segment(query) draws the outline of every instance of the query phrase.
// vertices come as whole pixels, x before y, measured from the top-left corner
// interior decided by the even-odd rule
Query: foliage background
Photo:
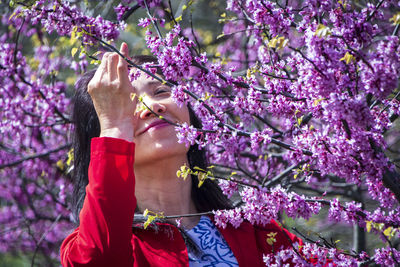
[[[11,83],[0,82],[2,88],[0,104],[1,109],[0,170],[0,266],[58,266],[58,252],[61,241],[73,228],[69,203],[72,190],[70,173],[72,159],[70,151],[70,99],[74,92],[73,86],[77,78],[85,71],[95,67],[95,61],[87,55],[95,55],[100,46],[86,47],[84,54],[79,40],[69,34],[49,33],[41,23],[35,24],[18,16],[22,6],[29,5],[37,1],[0,1],[1,64],[16,64],[12,73],[7,73],[7,66],[2,66],[2,78],[7,77],[15,82],[13,89],[7,86]],[[238,41],[234,34],[221,36],[226,22],[234,16],[234,12],[227,12],[225,1],[179,1],[163,2],[164,7],[172,10],[175,18],[182,16],[181,27],[188,36],[191,24],[195,28],[201,51],[206,52],[209,62],[225,62],[224,67],[235,65],[235,50],[247,51],[252,36],[241,35]],[[283,211],[278,213],[281,221],[292,232],[294,227],[307,238],[356,254],[364,251],[373,256],[375,249],[387,246],[383,232],[390,224],[377,222],[367,231],[357,223],[337,222],[328,219],[329,204],[308,220],[300,218],[294,220]],[[301,165],[289,175],[289,180],[281,180],[294,192],[311,196],[324,196],[325,200],[339,198],[341,202],[355,201],[362,204],[363,209],[372,212],[383,205],[377,200],[371,199],[366,188],[347,181],[341,177],[332,176],[327,180],[316,181],[311,186],[303,179],[309,174]],[[127,42],[135,54],[151,54],[144,40],[146,30],[138,25],[139,19],[147,16],[145,8],[139,8],[126,20],[127,26],[113,45],[117,48],[122,41]],[[114,9],[121,1],[69,1],[78,6],[86,16],[95,17],[99,16],[117,24],[117,16]],[[382,132],[388,145],[385,152],[392,163],[397,164],[399,160],[400,140],[398,120]],[[389,1],[376,25],[383,30],[396,28],[388,20],[400,10],[394,1]],[[383,1],[352,1],[352,8],[360,10],[365,6],[378,7]],[[237,74],[245,76],[252,64],[251,59],[247,58],[238,68]],[[397,230],[392,230],[391,247],[399,249],[400,241]],[[385,97],[390,100],[398,97],[398,77],[394,77],[396,85]],[[233,168],[218,168],[215,175],[229,177]],[[288,123],[271,114],[268,118],[277,126]],[[294,120],[303,127],[305,118],[305,113]],[[170,30],[174,24],[167,19],[164,32]],[[309,1],[297,1],[297,6],[307,5]],[[341,1],[327,1],[339,6]],[[265,150],[257,152],[257,156],[265,154]],[[278,148],[274,148],[272,152],[283,152]],[[331,183],[343,184],[334,188]],[[239,47],[235,47],[234,39],[239,43]],[[379,107],[384,107],[386,102],[382,101]],[[12,49],[12,44],[17,44],[17,49]],[[240,202],[237,191],[234,196]],[[387,210],[395,210],[396,204]],[[355,113],[362,118],[356,109]],[[396,229],[396,224],[390,229]]]

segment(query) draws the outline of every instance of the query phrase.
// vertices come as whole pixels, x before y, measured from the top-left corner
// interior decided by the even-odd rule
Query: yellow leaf
[[[11,16],[10,15],[9,20],[11,20],[16,14],[16,12],[13,12]]]
[[[191,169],[186,166],[187,165],[182,165],[180,169],[180,170],[177,171],[177,175],[178,177],[182,177],[185,181],[187,179],[188,175],[192,173]]]
[[[323,98],[318,98],[320,99],[315,99],[313,103],[314,106],[316,106],[323,100],[325,99]]]
[[[68,157],[66,162],[67,166],[70,166],[72,164],[74,157],[74,150],[72,147],[68,152]]]
[[[315,33],[316,36],[322,38],[320,37],[325,37],[331,34],[331,32],[329,28],[322,24],[319,24]]]
[[[77,30],[77,26],[74,26],[71,32],[70,45],[73,45],[75,42],[77,38],[76,37]]]
[[[345,64],[349,64],[351,61],[355,61],[355,58],[351,53],[347,52],[346,53],[340,60],[340,61],[344,61],[347,63]]]
[[[72,86],[73,85],[75,84],[75,77],[70,76],[66,78],[66,82],[67,84]]]
[[[271,246],[276,242],[276,238],[274,237],[278,234],[276,232],[272,232],[268,234],[267,237],[268,237],[266,241],[267,241],[267,243]]]
[[[149,215],[146,222],[144,224],[144,229],[146,229],[150,223],[151,223],[155,220],[156,216],[150,215]]]
[[[250,69],[248,69],[247,72],[246,76],[249,80],[251,77],[251,75],[252,73]]]
[[[131,93],[130,96],[131,101],[135,101],[134,100],[136,97],[136,93]]]
[[[198,187],[199,188],[203,185],[204,181],[205,180],[199,180]]]
[[[195,167],[192,169],[203,171],[204,173],[205,170],[197,166],[193,166]]]
[[[279,37],[278,40],[278,49],[282,49],[283,48],[288,44],[288,40],[283,37]]]
[[[387,227],[389,228],[386,228],[384,232],[383,232],[385,236],[389,237],[391,234],[393,228],[391,227]]]
[[[65,168],[65,166],[62,160],[59,160],[59,162],[58,160],[56,164],[59,169],[63,171]]]
[[[200,188],[206,179],[207,178],[206,173],[204,173],[200,172],[199,174],[198,172],[198,181],[199,179],[198,187]]]
[[[183,11],[187,9],[187,5],[183,5],[182,7],[182,11]]]
[[[98,51],[96,52],[91,56],[95,57],[102,53],[101,51]]]
[[[301,118],[297,118],[297,122],[299,126],[300,126],[302,122],[303,116],[299,117]]]
[[[91,60],[90,64],[97,65],[98,65],[102,62],[99,60],[93,60],[95,59]]]
[[[366,221],[366,226],[367,232],[370,232],[372,227],[370,226],[372,226],[372,222],[370,221]]]
[[[225,12],[220,15],[220,16],[224,18],[225,16],[226,18],[226,13]]]
[[[275,241],[276,243],[276,239],[274,238],[269,238],[268,237],[267,242],[271,247],[274,243]]]
[[[178,17],[174,20],[177,22],[183,21],[182,20],[182,15]]]
[[[71,49],[71,53],[72,57],[74,57],[76,53],[78,50],[79,49],[75,47]]]
[[[226,35],[223,33],[219,35],[215,38],[218,39],[219,39],[223,37],[224,36]]]
[[[374,228],[380,231],[382,231],[384,226],[384,224],[382,223],[373,223]]]
[[[393,16],[389,21],[393,21],[393,25],[397,25],[400,24],[400,12],[399,12]]]
[[[276,48],[277,42],[278,42],[277,38],[273,38],[269,41],[268,46],[271,48]]]
[[[138,103],[136,107],[135,114],[136,114],[145,110],[147,110],[146,105],[145,107],[142,103]],[[139,101],[143,102],[140,100],[140,99],[139,97]]]
[[[143,214],[143,216],[147,216],[149,212],[148,208],[147,210],[146,208]]]

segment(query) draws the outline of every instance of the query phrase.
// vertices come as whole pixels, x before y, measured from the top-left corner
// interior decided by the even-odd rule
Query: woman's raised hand
[[[135,120],[134,112],[136,111],[137,98],[132,99],[132,94],[136,92],[129,79],[129,74],[127,62],[120,56],[116,53],[111,53],[107,52],[103,56],[101,63],[94,76],[88,85],[88,92],[93,101],[95,109],[99,119],[101,131],[100,137],[111,137],[124,139],[128,141],[133,141]],[[127,43],[122,43],[120,51],[125,57],[129,57],[129,49]]]

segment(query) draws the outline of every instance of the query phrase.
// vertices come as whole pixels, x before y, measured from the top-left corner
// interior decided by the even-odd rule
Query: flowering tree
[[[215,224],[238,226],[244,219],[256,224],[265,224],[271,220],[318,218],[319,224],[343,227],[353,234],[352,244],[341,246],[331,232],[322,231],[314,224],[314,235],[291,228],[307,242],[299,256],[298,247],[263,258],[267,266],[291,258],[300,266],[308,266],[307,258],[318,256],[318,264],[324,265],[328,258],[340,266],[355,266],[359,263],[373,263],[389,266],[400,265],[400,178],[396,170],[399,154],[400,133],[394,122],[400,114],[400,43],[399,39],[400,7],[399,1],[267,0],[228,0],[225,7],[216,1],[202,1],[126,0],[93,4],[88,1],[44,0],[30,1],[1,1],[0,64],[0,210],[0,253],[25,252],[33,263],[57,264],[60,241],[74,228],[68,202],[72,188],[70,172],[73,167],[73,154],[68,136],[71,125],[70,102],[75,78],[98,63],[101,56],[98,51],[118,51],[114,42],[120,36],[136,43],[135,52],[150,53],[157,57],[164,78],[155,75],[154,66],[130,64],[171,86],[174,98],[179,105],[191,104],[204,125],[200,130],[188,125],[175,125],[179,141],[207,148],[211,165],[207,170],[181,168],[177,176],[198,175],[200,183],[205,179],[216,179],[226,195],[236,200],[236,209],[215,212]],[[220,30],[212,32],[201,22],[203,8],[212,8],[213,27]],[[105,6],[114,7],[111,14]],[[275,243],[272,237],[265,242]],[[100,6],[103,14],[96,13]]]

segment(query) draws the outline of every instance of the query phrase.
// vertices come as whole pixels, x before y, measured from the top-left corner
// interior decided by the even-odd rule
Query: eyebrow
[[[162,85],[164,84],[158,81],[150,81],[146,84],[151,86],[158,85]]]

